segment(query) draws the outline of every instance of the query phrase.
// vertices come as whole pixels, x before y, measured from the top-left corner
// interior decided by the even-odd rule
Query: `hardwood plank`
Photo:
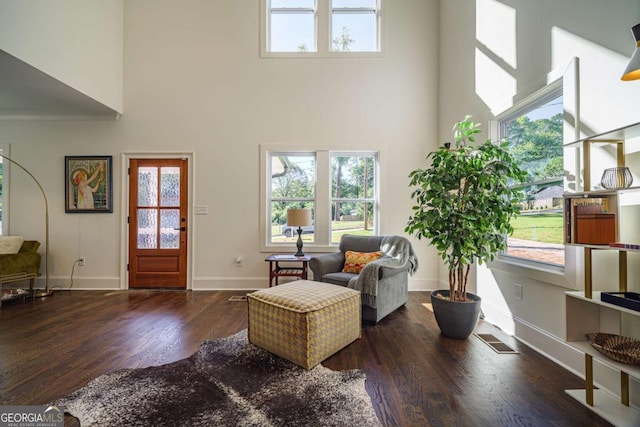
[[[379,417],[385,426],[445,425],[528,426],[607,426],[611,425],[565,394],[564,389],[584,387],[584,381],[486,322],[479,323],[477,331],[495,335],[521,354],[498,354],[475,336],[465,340],[452,340],[440,334],[429,306],[428,292],[411,292],[408,303],[376,325],[364,323],[361,338],[325,361],[322,365],[335,370],[362,369],[367,375],[366,385]],[[4,304],[0,309],[0,405],[25,405],[44,404],[73,392],[97,376],[121,368],[135,368],[167,363],[187,357],[197,350],[202,341],[229,336],[247,327],[247,302],[228,302],[229,296],[243,294],[237,291],[131,290],[127,291],[85,291],[57,292],[55,296],[25,302],[17,301]]]

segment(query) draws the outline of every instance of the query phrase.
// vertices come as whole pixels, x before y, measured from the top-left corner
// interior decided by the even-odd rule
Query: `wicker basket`
[[[640,341],[632,338],[618,335],[603,333],[589,333],[585,335],[587,341],[592,347],[613,360],[628,364],[640,364]]]

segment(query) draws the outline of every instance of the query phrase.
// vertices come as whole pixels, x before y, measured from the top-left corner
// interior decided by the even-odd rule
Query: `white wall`
[[[123,112],[123,96],[122,92],[123,78],[123,0],[96,1],[68,0],[45,1],[39,0],[0,0],[0,48],[10,54],[96,100],[119,112]]]
[[[597,133],[639,121],[636,105],[640,95],[640,82],[621,82],[620,77],[634,48],[630,28],[640,21],[640,4],[635,0],[542,0],[533,2],[524,0],[447,0],[441,2],[440,123],[441,140],[450,139],[449,128],[467,114],[473,114],[476,121],[487,124],[492,117],[545,85],[547,73],[562,66],[573,57],[580,57],[581,128],[583,135]],[[583,372],[583,358],[562,343],[565,336],[565,291],[570,290],[535,277],[480,266],[477,270],[477,291],[483,298],[483,311],[487,319],[554,358],[576,372]],[[611,267],[617,265],[614,254],[599,254],[594,261],[595,282],[600,289],[615,290],[617,278]],[[605,373],[596,380],[616,391],[612,373]],[[523,300],[515,299],[515,282],[523,285]],[[630,278],[639,275],[637,258],[629,257],[629,262],[634,264]],[[579,287],[583,279],[579,274]]]
[[[434,0],[385,1],[386,51],[383,58],[293,59],[259,58],[258,1],[218,0],[134,0],[125,2],[124,115],[116,122],[94,122],[6,121],[0,128],[0,143],[12,143],[12,155],[41,178],[51,201],[52,274],[56,285],[68,286],[72,263],[79,255],[87,256],[87,267],[75,268],[74,288],[118,288],[122,277],[123,225],[121,158],[124,152],[194,152],[194,205],[207,205],[210,214],[192,217],[193,242],[193,289],[267,287],[266,253],[259,253],[258,168],[259,144],[298,144],[312,147],[341,144],[384,146],[380,224],[382,234],[402,234],[411,210],[408,171],[424,164],[423,158],[437,143],[438,109],[438,2]],[[112,155],[114,159],[114,212],[110,214],[64,214],[63,161],[64,155]],[[11,211],[11,232],[43,239],[37,193],[33,193],[33,184],[15,175]],[[415,242],[421,267],[409,286],[413,288],[434,287],[439,263],[425,242]],[[234,257],[243,255],[243,268],[234,267]]]

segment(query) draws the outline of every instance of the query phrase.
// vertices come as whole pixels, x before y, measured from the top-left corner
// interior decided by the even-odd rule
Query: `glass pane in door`
[[[138,174],[138,206],[158,206],[158,196],[157,192],[158,184],[158,168],[154,167],[140,167]]]
[[[161,249],[175,249],[179,248],[180,230],[180,209],[163,209],[160,213],[160,229],[161,227],[160,246]]]
[[[157,242],[158,238],[157,231],[157,219],[158,213],[157,209],[138,209],[138,249],[153,249],[157,248]]]
[[[176,207],[180,206],[180,167],[161,167],[160,176],[161,187],[160,185],[161,196],[160,205],[164,207]]]

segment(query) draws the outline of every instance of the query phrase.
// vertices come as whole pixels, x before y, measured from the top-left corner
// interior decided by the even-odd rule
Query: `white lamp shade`
[[[311,225],[311,210],[307,209],[288,209],[287,212],[287,224],[290,226],[306,226]]]
[[[640,24],[636,24],[631,30],[633,35],[636,42],[636,48],[620,80],[627,81],[640,79]]]

